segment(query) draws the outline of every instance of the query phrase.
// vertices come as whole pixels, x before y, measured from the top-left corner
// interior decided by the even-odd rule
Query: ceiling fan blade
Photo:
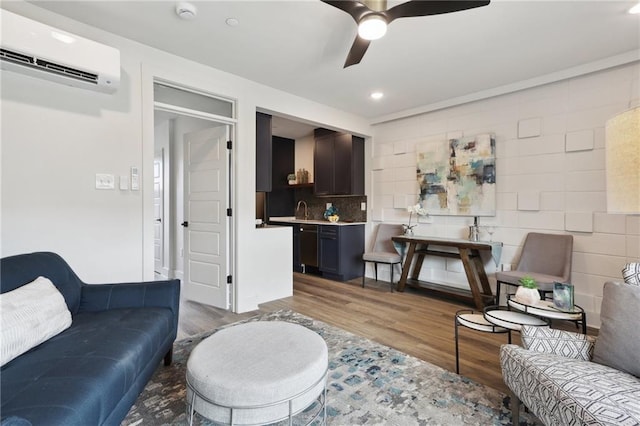
[[[347,57],[343,69],[348,67],[359,63],[362,59],[370,44],[370,40],[363,39],[358,36],[357,35]]]
[[[472,1],[442,0],[438,1],[422,0],[411,0],[396,6],[384,12],[389,24],[396,19],[406,17],[413,17],[442,14],[460,11],[489,5],[490,1]]]
[[[356,0],[320,0],[323,2],[330,5],[335,7],[347,13],[357,22],[358,24],[362,17],[371,11],[367,6],[360,2]]]

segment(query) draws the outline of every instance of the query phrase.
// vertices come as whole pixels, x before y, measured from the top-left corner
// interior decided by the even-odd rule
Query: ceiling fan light
[[[375,40],[380,38],[384,36],[387,30],[387,25],[386,21],[382,16],[374,14],[366,17],[361,20],[358,26],[358,36],[366,40]]]

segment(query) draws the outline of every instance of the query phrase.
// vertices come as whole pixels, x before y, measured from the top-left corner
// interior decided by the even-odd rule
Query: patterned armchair
[[[604,287],[601,314],[602,325],[597,341],[585,335],[542,327],[522,327],[523,347],[512,345],[503,345],[500,352],[503,379],[511,391],[511,407],[514,425],[518,423],[520,401],[546,425],[640,425],[640,329],[636,318],[640,310],[640,287],[623,283],[607,282]]]

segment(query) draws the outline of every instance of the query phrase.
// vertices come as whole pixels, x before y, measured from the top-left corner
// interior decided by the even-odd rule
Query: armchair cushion
[[[605,283],[603,291],[603,298],[600,317],[602,322],[598,338],[595,345],[593,361],[627,372],[640,378],[640,328],[638,324],[637,317],[640,310],[640,287],[623,283],[609,281]]]
[[[554,282],[562,282],[563,277],[550,275],[539,273],[523,271],[507,271],[509,272],[496,271],[496,279],[501,282],[513,285],[520,286],[520,279],[526,276],[530,276],[536,280],[537,288],[544,292],[548,292],[553,291]]]
[[[504,382],[525,405],[546,425],[640,425],[640,382],[638,378],[607,366],[591,362],[535,352],[513,345],[502,345],[500,355]]]
[[[524,325],[521,330],[521,335],[523,347],[532,351],[558,355],[569,358],[590,361],[592,357],[595,339],[593,337],[567,331],[552,329],[548,327],[535,327]]]

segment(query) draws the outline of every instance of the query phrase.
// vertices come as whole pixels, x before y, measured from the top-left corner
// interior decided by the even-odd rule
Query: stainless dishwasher
[[[307,266],[318,267],[318,226],[310,224],[302,224],[300,227],[300,263]]]

